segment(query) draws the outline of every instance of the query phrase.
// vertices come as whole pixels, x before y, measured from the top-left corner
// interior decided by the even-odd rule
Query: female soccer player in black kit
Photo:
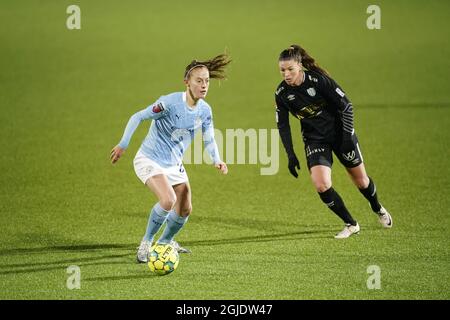
[[[279,57],[279,68],[284,79],[278,87],[275,95],[277,124],[282,142],[286,150],[289,161],[289,170],[296,179],[298,174],[296,169],[300,169],[300,164],[294,152],[289,121],[289,112],[300,120],[307,162],[312,181],[322,201],[337,215],[345,222],[345,228],[334,237],[339,239],[346,238],[360,231],[359,224],[353,218],[347,209],[342,199],[332,186],[331,177],[331,169],[333,161],[332,151],[345,167],[355,185],[369,202],[372,210],[378,215],[380,223],[386,228],[392,228],[392,217],[378,201],[375,184],[366,172],[358,142],[353,126],[353,109],[352,104],[339,86],[315,61],[304,49],[297,45],[293,45],[282,51]]]

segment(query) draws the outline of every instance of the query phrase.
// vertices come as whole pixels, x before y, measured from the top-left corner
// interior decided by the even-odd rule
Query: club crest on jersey
[[[307,91],[308,94],[313,97],[314,96],[316,95],[316,90],[312,87],[310,88],[308,88]]]
[[[162,102],[158,102],[160,103],[155,104],[152,109],[152,112],[155,113],[159,113],[163,111],[164,111],[164,107]]]
[[[350,152],[349,151],[346,155],[345,153],[342,154],[345,160],[350,161],[352,161],[355,157],[356,154],[354,150]]]

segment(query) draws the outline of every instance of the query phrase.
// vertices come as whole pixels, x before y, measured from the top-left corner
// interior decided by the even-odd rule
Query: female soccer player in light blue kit
[[[215,140],[211,109],[204,99],[208,91],[210,78],[224,79],[224,69],[231,61],[227,55],[222,54],[206,61],[193,60],[186,68],[184,76],[186,92],[178,92],[163,96],[145,109],[134,114],[129,120],[122,138],[118,145],[111,150],[111,160],[113,164],[117,162],[126,149],[135,130],[143,120],[153,120],[148,133],[134,159],[134,168],[138,177],[157,197],[158,201],[151,210],[146,231],[137,252],[137,261],[143,263],[148,262],[148,254],[155,235],[166,221],[166,225],[157,243],[171,243],[180,252],[190,252],[181,247],[173,239],[186,222],[192,210],[190,186],[187,175],[182,163],[183,155],[197,131],[202,130],[204,144],[216,167],[224,174],[228,173],[227,165],[221,160]]]

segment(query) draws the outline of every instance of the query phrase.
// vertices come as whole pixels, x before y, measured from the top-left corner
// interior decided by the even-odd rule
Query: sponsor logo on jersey
[[[164,107],[162,102],[158,102],[160,103],[155,104],[152,109],[152,112],[155,113],[159,113],[163,111],[164,111]]]
[[[308,94],[313,97],[314,96],[316,95],[316,90],[312,87],[310,88],[308,88],[307,91]]]
[[[295,99],[295,95],[291,95],[293,94],[289,95],[288,94],[287,98],[289,101],[293,101]]]
[[[345,94],[340,88],[336,88],[335,90],[339,96],[344,97],[345,95]]]
[[[318,115],[322,110],[324,104],[322,103],[317,105],[313,104],[309,105],[302,108],[294,114],[300,119],[307,118],[310,118]]]

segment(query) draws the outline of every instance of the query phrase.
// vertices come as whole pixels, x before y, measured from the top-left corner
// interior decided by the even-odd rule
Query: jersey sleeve
[[[352,103],[350,101],[338,84],[332,79],[326,76],[322,75],[318,77],[318,88],[322,95],[333,105],[337,108],[340,114],[343,126],[342,126],[344,137],[350,137],[354,132],[354,116]]]
[[[276,117],[277,127],[279,131],[280,137],[284,147],[287,153],[288,157],[295,154],[293,146],[290,126],[289,119],[289,112],[288,108],[282,101],[278,94],[275,94],[276,108]]]
[[[131,116],[127,124],[122,137],[118,145],[123,149],[126,149],[128,146],[132,136],[139,125],[142,121],[151,119],[156,120],[160,119],[166,116],[169,112],[169,104],[165,101],[164,97],[160,97],[156,102],[150,105],[146,108],[138,112]]]
[[[205,147],[208,153],[214,164],[222,162],[221,158],[219,153],[217,144],[215,140],[213,120],[212,117],[212,113],[209,107],[205,113],[204,118],[202,122],[202,134]]]

